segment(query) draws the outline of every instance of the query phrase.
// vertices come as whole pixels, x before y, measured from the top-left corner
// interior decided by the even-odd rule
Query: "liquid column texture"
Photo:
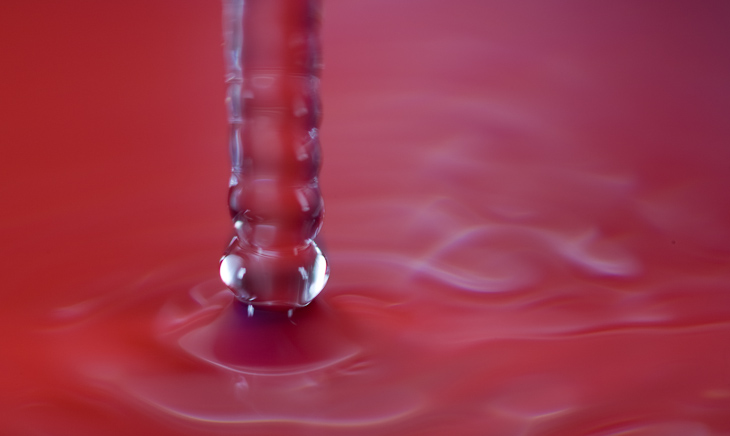
[[[320,2],[310,0],[225,0],[224,7],[227,73],[227,103],[230,125],[229,143],[232,166],[229,195],[229,207],[236,233],[221,261],[220,270],[222,280],[240,301],[260,307],[285,310],[305,306],[322,290],[330,273],[326,260],[313,240],[321,226],[324,209],[318,182],[320,159],[318,128],[321,116],[319,93],[320,52],[319,41]]]

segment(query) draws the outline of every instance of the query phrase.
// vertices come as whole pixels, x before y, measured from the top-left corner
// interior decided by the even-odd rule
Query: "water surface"
[[[79,2],[2,6],[0,36],[7,46],[1,84],[3,157],[0,161],[3,280],[1,424],[8,433],[22,435],[168,434],[499,435],[730,435],[730,185],[729,110],[728,9],[724,2],[616,2],[592,6],[582,2],[402,1],[325,1],[322,144],[325,159],[321,183],[327,207],[323,236],[333,271],[329,285],[315,303],[289,320],[259,313],[250,319],[217,278],[218,259],[230,235],[225,201],[228,170],[219,6],[207,2],[134,1],[121,4]]]

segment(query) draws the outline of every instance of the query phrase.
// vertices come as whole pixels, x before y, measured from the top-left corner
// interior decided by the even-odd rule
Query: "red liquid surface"
[[[279,435],[713,435],[730,435],[730,127],[730,75],[728,9],[724,2],[584,2],[398,1],[326,1],[322,32],[325,57],[322,188],[328,212],[324,233],[332,274],[326,291],[290,320],[275,314],[249,316],[219,281],[217,261],[231,234],[225,203],[228,170],[219,5],[208,2],[134,1],[119,3],[74,1],[0,5],[3,67],[0,71],[0,170],[2,281],[0,385],[0,434],[19,435]]]

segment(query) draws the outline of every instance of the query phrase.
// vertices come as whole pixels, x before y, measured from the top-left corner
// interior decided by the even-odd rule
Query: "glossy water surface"
[[[323,45],[325,53],[322,191],[327,199],[326,249],[333,273],[325,293],[292,317],[257,311],[251,317],[218,279],[218,258],[231,234],[225,203],[228,166],[219,4],[203,1],[72,2],[4,3],[0,8],[0,39],[4,44],[0,86],[2,273],[0,428],[12,435],[309,435],[484,435],[697,436],[730,434],[730,124],[729,9],[725,2],[573,1],[324,1]]]

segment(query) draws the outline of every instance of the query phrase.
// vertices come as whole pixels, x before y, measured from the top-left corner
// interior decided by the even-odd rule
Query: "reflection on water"
[[[100,150],[97,140],[84,142],[89,166],[103,165],[126,183],[60,200],[46,195],[36,216],[17,206],[5,222],[14,231],[2,244],[14,258],[34,259],[8,268],[5,358],[0,363],[7,380],[0,396],[3,428],[16,435],[185,434],[455,435],[726,436],[730,433],[730,276],[727,121],[729,63],[722,57],[729,35],[720,3],[675,2],[665,7],[640,2],[512,4],[461,0],[457,2],[372,0],[327,2],[325,32],[328,66],[324,78],[326,163],[321,181],[329,206],[324,236],[333,273],[327,288],[313,305],[289,316],[253,311],[237,303],[217,277],[217,258],[229,235],[223,200],[207,203],[218,175],[225,190],[225,151],[208,162],[209,143],[183,135],[143,144],[164,156],[147,173],[139,162],[151,157],[136,149]],[[32,174],[44,183],[27,188],[30,195],[55,186],[34,170]],[[45,294],[26,283],[29,276],[44,286]],[[129,168],[139,170],[139,181],[129,180]],[[76,185],[61,178],[59,192]],[[179,66],[166,70],[164,84]]]
[[[65,395],[100,396],[100,404],[119,403],[166,423],[183,434],[186,428],[225,432],[238,427],[263,434],[307,427],[326,434],[420,433],[428,426],[468,433],[487,426],[499,434],[547,434],[576,431],[592,435],[716,435],[706,422],[730,407],[724,348],[730,336],[730,300],[726,287],[729,272],[708,261],[675,272],[632,247],[642,234],[629,230],[612,237],[593,228],[560,231],[523,223],[523,217],[480,217],[469,205],[444,198],[422,204],[375,201],[349,206],[349,219],[355,222],[387,226],[391,234],[379,243],[391,245],[381,250],[332,249],[331,258],[338,271],[331,288],[314,304],[291,315],[247,310],[215,277],[215,269],[205,258],[179,261],[104,297],[54,311],[54,320],[40,337],[64,376],[72,380]],[[601,192],[605,185],[588,176],[582,189]],[[45,416],[45,409],[27,408],[27,416]]]

